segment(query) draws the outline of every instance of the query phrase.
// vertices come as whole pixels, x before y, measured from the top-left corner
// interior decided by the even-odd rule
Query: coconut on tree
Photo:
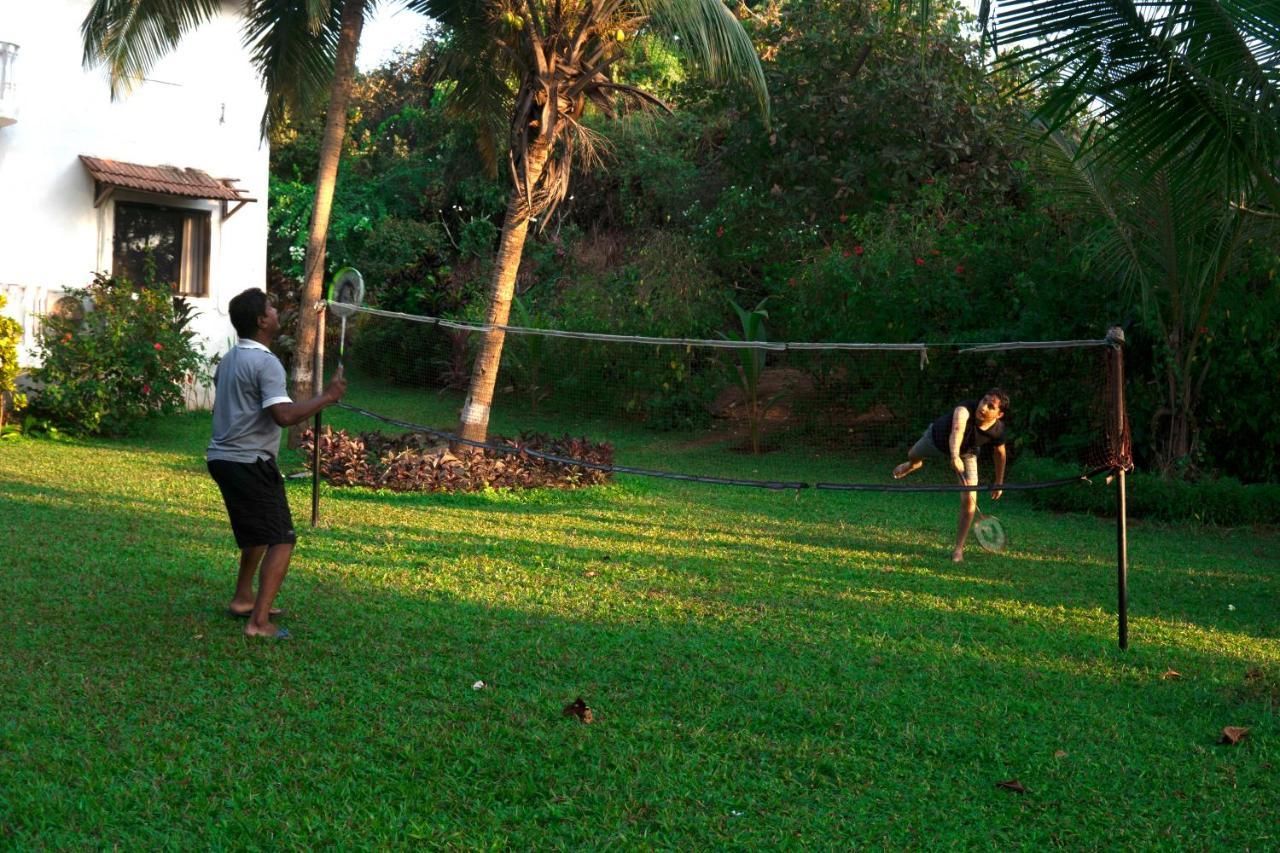
[[[456,82],[452,107],[506,127],[507,158],[512,184],[489,289],[486,324],[500,327],[508,322],[518,267],[530,224],[540,217],[544,223],[566,195],[574,159],[593,151],[593,134],[581,121],[589,108],[611,117],[627,109],[667,109],[654,94],[616,79],[614,69],[627,55],[636,35],[666,40],[677,54],[716,81],[739,80],[754,90],[764,116],[768,115],[768,98],[762,69],[748,34],[721,0],[440,0],[426,0],[421,9],[447,26],[451,45],[442,60],[442,74]],[[504,339],[500,328],[487,332],[474,366],[461,420],[461,437],[470,440],[485,440]]]

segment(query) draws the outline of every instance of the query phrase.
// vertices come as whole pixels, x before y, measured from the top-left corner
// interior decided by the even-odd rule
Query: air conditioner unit
[[[19,46],[8,42],[0,41],[0,128],[17,122],[18,113],[17,90],[15,79],[15,69]]]

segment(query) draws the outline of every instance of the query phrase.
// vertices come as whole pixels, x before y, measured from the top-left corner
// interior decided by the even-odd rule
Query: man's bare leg
[[[976,512],[976,492],[961,492],[961,504],[958,521],[956,545],[952,556],[953,562],[962,562],[965,543]]]
[[[248,613],[253,607],[255,599],[253,587],[253,580],[268,546],[264,545],[241,549],[239,571],[234,595],[228,608],[235,613]]]
[[[262,560],[258,590],[252,613],[244,631],[247,636],[276,636],[280,629],[270,622],[271,606],[284,580],[294,546],[290,544],[278,544],[267,547],[265,556]]]

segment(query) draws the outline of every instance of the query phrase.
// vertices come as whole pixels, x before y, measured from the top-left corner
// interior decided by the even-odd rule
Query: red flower
[[[850,251],[846,250],[845,249],[842,253],[842,257],[847,258],[851,256],[851,255]]]
[[[931,254],[935,256],[940,255],[940,250],[936,249],[931,249]]]
[[[145,395],[149,395],[151,391],[150,385],[144,384],[142,388],[142,393]]]
[[[864,251],[864,247],[860,245],[856,245],[853,250],[855,254],[859,256],[863,255]]]
[[[926,185],[930,185],[934,184],[934,180],[932,179],[924,179],[922,183]]]
[[[959,275],[963,274],[965,271],[964,265],[957,265],[955,269],[956,274]]]
[[[72,336],[70,333],[66,333],[62,340],[65,344],[72,340]]]
[[[716,233],[716,237],[722,237],[724,234],[724,230],[723,226],[717,228]]]
[[[1207,334],[1209,330],[1207,326],[1200,326],[1198,329],[1198,334],[1202,335]]]
[[[156,351],[160,351],[164,349],[164,347],[161,343],[157,342],[154,344],[154,348]]]
[[[921,266],[925,265],[925,259],[918,257],[915,259],[915,263],[917,266]]]
[[[787,282],[788,286],[795,287],[797,283],[797,279],[794,277],[790,277]]]

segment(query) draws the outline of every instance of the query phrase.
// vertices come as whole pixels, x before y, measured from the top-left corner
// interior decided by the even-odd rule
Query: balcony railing
[[[15,69],[19,46],[8,42],[0,41],[0,127],[15,123],[18,115],[17,90],[15,75]]]

